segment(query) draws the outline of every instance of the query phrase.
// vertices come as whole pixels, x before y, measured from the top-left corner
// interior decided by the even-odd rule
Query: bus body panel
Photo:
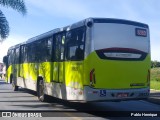
[[[98,57],[96,53],[97,52],[92,52],[85,61],[85,77],[84,82],[85,80],[85,85],[88,85],[94,88],[105,89],[123,89],[140,88],[144,87],[142,88],[148,87],[148,71],[150,68],[150,55],[148,55],[144,61],[126,61],[108,60],[103,60]],[[94,75],[95,77],[92,83],[88,82],[90,81],[90,73],[94,68]],[[135,87],[134,85],[135,83]],[[137,87],[136,85],[137,83]]]
[[[84,69],[83,65],[83,61],[67,61],[69,62],[65,62],[65,80],[66,86],[77,89],[83,89],[83,78],[84,80],[83,76],[84,72],[83,68]]]
[[[53,82],[59,82],[58,77],[59,73],[58,75],[59,70],[58,72],[59,69],[58,66],[59,63],[57,62],[53,62],[53,66],[52,71],[53,69],[53,74],[52,78]]]
[[[139,100],[146,99],[149,95],[150,88],[149,87],[145,88],[129,89],[95,89],[91,87],[87,86],[85,86],[84,89],[84,100],[89,102],[92,101],[115,101],[130,100]]]
[[[52,62],[42,62],[44,63],[39,63],[39,65],[37,64],[35,64],[35,67],[37,67],[38,73],[36,77],[36,80],[38,76],[42,77],[46,83],[50,83],[52,80]]]
[[[12,65],[10,65],[7,70],[6,75],[6,80],[9,84],[10,83],[10,79],[12,72]]]

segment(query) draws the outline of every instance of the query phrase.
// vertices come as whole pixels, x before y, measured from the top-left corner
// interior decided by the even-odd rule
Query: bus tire
[[[10,81],[7,82],[11,84],[12,84],[12,82],[13,78],[12,80],[13,76],[11,73],[10,77]]]
[[[18,91],[18,87],[15,82],[13,78],[13,76],[11,77],[12,87],[13,91]]]
[[[37,89],[37,93],[38,99],[42,102],[48,101],[47,100],[47,98],[45,97],[47,97],[44,92],[44,82],[41,78],[39,81],[38,79]]]

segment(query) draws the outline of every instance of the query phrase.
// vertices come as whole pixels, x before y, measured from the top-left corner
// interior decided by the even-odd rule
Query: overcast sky
[[[26,16],[23,16],[10,8],[3,8],[1,5],[0,8],[4,13],[9,23],[10,27],[10,34],[8,38],[0,45],[0,61],[2,61],[3,56],[7,53],[7,49],[11,46],[25,41],[30,38],[53,29],[63,27],[79,21],[89,17],[97,17],[114,18],[125,19],[145,23],[149,25],[150,29],[151,50],[151,54],[152,60],[160,60],[160,0],[25,0],[26,5],[28,12]]]

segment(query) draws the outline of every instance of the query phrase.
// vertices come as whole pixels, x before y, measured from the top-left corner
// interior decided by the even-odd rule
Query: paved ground
[[[110,102],[102,102],[84,103],[80,103],[64,101],[51,98],[51,102],[42,102],[38,101],[37,96],[35,96],[34,92],[32,92],[28,90],[21,89],[18,91],[13,91],[11,85],[6,83],[2,80],[0,80],[0,110],[11,110],[28,111],[47,111],[46,115],[47,113],[48,115],[50,110],[51,111],[53,116],[67,116],[68,118],[67,120],[81,120],[85,119],[92,120],[92,119],[97,120],[101,119],[102,120],[106,119],[110,120],[114,120],[121,119],[118,117],[111,118],[108,116],[103,116],[109,113],[113,115],[114,114],[126,114],[130,115],[133,111],[135,113],[139,112],[148,113],[148,112],[154,114],[154,113],[158,113],[159,115],[160,107],[160,91],[151,90],[151,93],[149,99],[145,101],[143,100],[134,101]],[[123,120],[126,119],[126,120],[131,119],[139,119],[143,120],[144,118],[142,117],[134,117],[128,116],[130,117],[122,117]],[[145,120],[149,120],[153,117],[146,117],[145,116]],[[59,114],[53,111],[59,111],[57,110],[61,111],[65,111],[60,113]],[[160,118],[156,117],[152,118],[155,120],[155,119],[159,120]],[[66,120],[65,118],[58,117],[64,120]],[[75,113],[73,112],[75,111],[79,111],[80,112]],[[3,119],[5,120],[9,120],[8,117],[7,119]],[[17,118],[16,118],[12,120],[17,120]],[[40,118],[35,119],[39,120]],[[129,114],[127,112],[128,110]],[[43,118],[46,119],[46,117]],[[0,120],[2,119],[1,117]]]
[[[151,90],[150,93],[150,98],[149,96],[148,101],[153,103],[158,104],[160,105],[160,91],[156,90]]]

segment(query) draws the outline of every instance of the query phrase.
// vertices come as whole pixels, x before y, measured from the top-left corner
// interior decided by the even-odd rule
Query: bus
[[[151,61],[150,46],[149,25],[142,23],[128,20],[108,18],[88,18],[65,27],[54,29],[50,31],[27,40],[27,41],[16,45],[9,48],[7,54],[4,58],[4,62],[7,66],[6,77],[6,82],[11,83],[14,91],[17,91],[19,87],[26,88],[37,92],[38,99],[41,101],[46,101],[48,95],[57,98],[70,101],[83,101],[87,102],[98,101],[112,101],[135,100],[145,99],[149,96],[150,90],[150,71]]]

